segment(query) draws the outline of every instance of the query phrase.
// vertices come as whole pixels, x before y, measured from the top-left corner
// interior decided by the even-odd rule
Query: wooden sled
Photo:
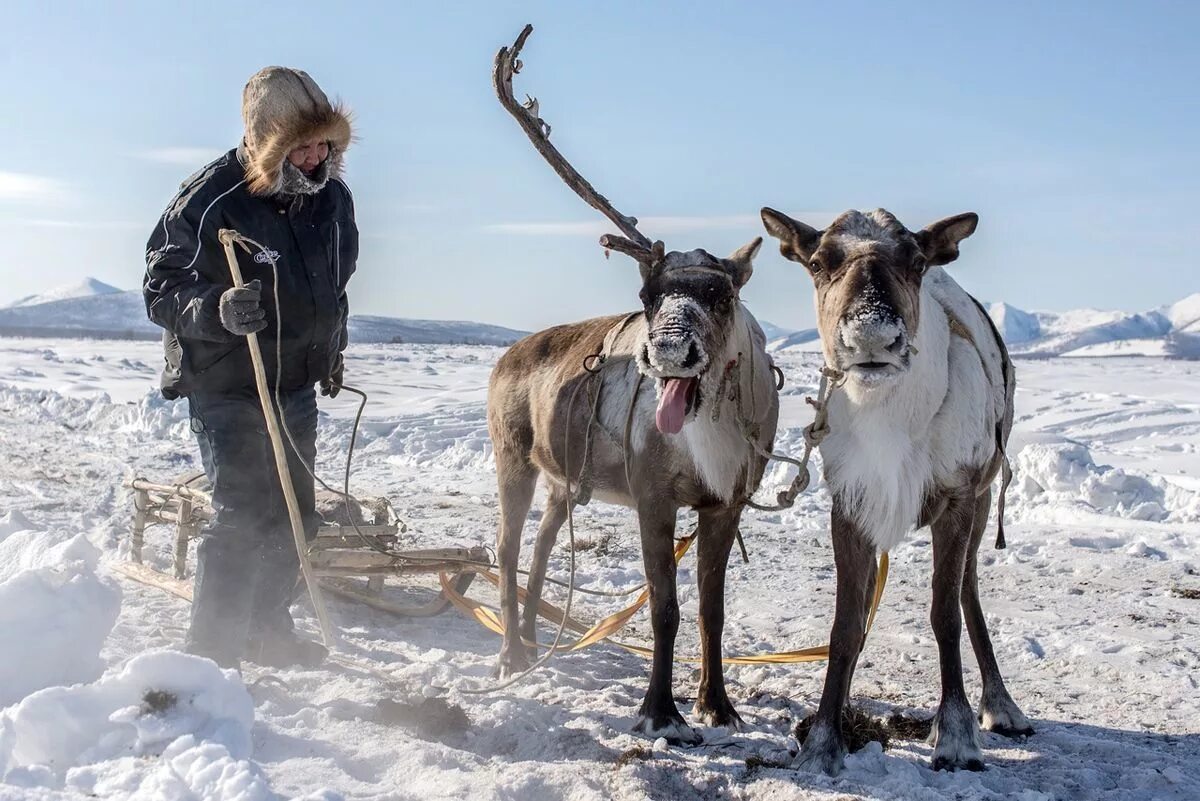
[[[490,566],[490,555],[484,547],[457,547],[400,551],[395,549],[403,529],[386,499],[372,498],[360,499],[353,523],[339,495],[319,491],[316,507],[324,522],[309,545],[308,556],[315,575],[326,592],[405,618],[434,617],[452,607],[452,599],[439,583],[435,596],[423,604],[405,605],[384,597],[385,580],[389,577],[448,574],[451,587],[460,594],[470,586],[477,572]],[[128,578],[192,601],[192,584],[187,572],[188,546],[213,515],[207,477],[202,473],[178,478],[168,485],[138,478],[124,484],[133,492],[134,513],[130,536],[129,561],[114,564],[116,570]],[[172,574],[167,574],[143,562],[145,529],[154,523],[175,526],[175,542]]]

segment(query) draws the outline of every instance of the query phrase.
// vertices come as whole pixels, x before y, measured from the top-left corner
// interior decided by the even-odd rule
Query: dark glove
[[[219,315],[222,326],[231,333],[242,336],[259,331],[267,327],[266,314],[260,303],[261,299],[261,282],[257,278],[242,287],[230,288],[222,294],[219,303]]]
[[[344,358],[342,354],[338,353],[335,358],[334,363],[329,376],[320,382],[321,390],[321,394],[335,399],[340,392],[344,371]]]

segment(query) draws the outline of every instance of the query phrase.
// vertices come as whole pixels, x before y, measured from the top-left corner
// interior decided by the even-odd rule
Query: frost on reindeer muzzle
[[[870,386],[898,376],[909,370],[910,346],[904,319],[875,308],[855,311],[840,322],[835,347],[836,360],[840,368],[852,378]]]
[[[695,332],[698,310],[693,300],[683,297],[667,299],[655,317],[655,325],[639,355],[638,366],[642,374],[657,380],[658,398],[655,419],[658,430],[665,434],[678,434],[689,418],[694,416],[700,404],[702,378],[709,364],[708,356]]]

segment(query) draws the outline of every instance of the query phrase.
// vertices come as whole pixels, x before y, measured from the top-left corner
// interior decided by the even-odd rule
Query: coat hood
[[[330,178],[341,174],[343,154],[353,140],[350,113],[340,102],[332,103],[312,78],[302,70],[273,66],[263,69],[250,78],[243,91],[242,114],[245,128],[244,142],[247,155],[246,176],[249,190],[255,195],[269,195],[282,191],[284,184],[284,163],[289,152],[297,146],[314,138],[329,142],[330,152],[327,160]]]

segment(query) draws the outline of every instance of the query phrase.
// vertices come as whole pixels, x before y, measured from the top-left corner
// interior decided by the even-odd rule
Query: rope
[[[788,488],[777,494],[776,505],[770,506],[755,503],[748,494],[742,503],[759,511],[771,512],[791,508],[799,494],[808,488],[811,480],[808,467],[812,452],[823,441],[830,431],[827,420],[829,399],[834,391],[844,383],[845,377],[843,373],[831,367],[823,366],[820,371],[820,379],[817,399],[806,398],[806,402],[815,408],[814,421],[803,429],[805,444],[803,455],[799,460],[765,449],[750,430],[740,409],[740,390],[738,390],[739,414],[743,436],[755,451],[766,459],[787,462],[797,466],[799,472]]]
[[[651,659],[654,651],[650,648],[612,639],[612,635],[622,628],[648,601],[648,590],[644,589],[642,594],[634,604],[602,619],[591,626],[569,617],[563,610],[543,600],[539,604],[539,615],[552,622],[569,628],[581,635],[578,640],[561,650],[581,650],[604,640],[628,652]],[[721,658],[722,664],[756,665],[771,664],[795,664],[827,660],[829,655],[829,644],[809,648],[761,654],[736,655]],[[474,619],[493,632],[504,636],[504,626],[496,610],[455,591],[449,577],[443,572],[440,577],[443,591],[454,606],[465,615]],[[877,570],[877,578],[864,635],[871,630],[882,598],[890,567],[889,555],[885,552],[880,555]],[[694,539],[690,536],[678,541],[675,552],[676,562],[680,561]],[[699,656],[675,656],[673,662],[691,664],[702,662]],[[499,586],[499,576],[489,570],[478,573],[495,586]],[[522,588],[518,588],[518,598],[524,603],[528,593]]]
[[[278,401],[278,386],[276,393],[276,403],[272,405],[257,333],[251,332],[245,336],[251,358],[256,387],[271,444],[281,489],[287,506],[289,522],[302,574],[317,616],[325,646],[331,649],[335,637],[321,593],[307,556],[307,546],[303,522],[293,487],[290,469],[279,428]],[[242,286],[242,277],[234,246],[242,235],[235,230],[222,229],[219,234],[234,285]],[[280,327],[281,335],[281,317],[276,314]],[[277,285],[278,275],[276,270],[275,279]]]
[[[581,389],[590,382],[581,380],[576,386],[569,398],[566,413],[567,424],[564,431],[564,480],[566,484],[567,522],[570,546],[569,571],[566,605],[561,615],[554,640],[544,654],[525,670],[494,686],[485,688],[460,688],[460,692],[470,695],[486,695],[501,691],[522,682],[548,662],[558,650],[569,621],[575,590],[576,550],[573,511],[575,496],[571,486],[570,467],[570,446],[574,403]],[[454,595],[463,598],[451,585],[443,571],[440,575],[443,592],[455,603]],[[587,429],[588,438],[597,409],[600,392],[599,387]],[[580,477],[582,485],[587,465],[585,460],[581,465]],[[594,376],[600,375],[586,367],[590,357],[584,361],[584,368]],[[585,458],[588,450],[585,442]]]
[[[251,245],[257,248],[271,268],[273,277],[273,293],[276,309],[276,377],[273,398],[276,412],[288,443],[309,476],[325,490],[341,498],[349,521],[359,540],[369,549],[394,558],[399,558],[398,554],[364,533],[360,528],[350,504],[352,500],[361,507],[363,503],[351,494],[349,484],[354,451],[362,418],[368,399],[366,392],[339,382],[331,382],[341,389],[356,395],[360,398],[352,427],[343,477],[343,490],[331,486],[315,473],[314,469],[303,457],[282,411],[280,388],[282,373],[282,316],[279,312],[279,278],[277,266],[277,256],[263,245],[236,231],[234,239],[249,254]]]
[[[498,685],[486,688],[469,688],[461,691],[473,695],[483,695],[501,691],[522,681],[545,664],[560,650],[578,651],[605,640],[629,652],[652,659],[653,649],[611,639],[649,600],[649,584],[621,593],[604,593],[608,595],[625,595],[642,590],[633,604],[588,626],[571,616],[575,586],[576,553],[573,520],[574,496],[571,491],[569,466],[570,438],[572,427],[568,425],[564,434],[564,456],[568,498],[568,529],[570,537],[570,581],[566,583],[545,579],[568,589],[565,610],[539,598],[538,615],[557,625],[555,637],[550,645],[522,640],[522,644],[547,648],[547,652],[525,671]],[[777,507],[762,506],[751,501],[748,494],[741,503],[756,509],[774,511],[791,507],[799,493],[806,489],[810,481],[807,467],[812,452],[828,434],[827,407],[829,396],[845,381],[842,373],[826,366],[821,369],[818,397],[805,399],[816,409],[814,422],[804,428],[805,452],[799,460],[767,450],[755,438],[742,408],[740,373],[733,397],[742,434],[753,449],[763,457],[796,464],[800,471],[788,489],[779,493]],[[461,612],[497,634],[505,635],[504,624],[496,610],[466,596],[455,589],[449,576],[443,571],[438,575],[443,594]],[[829,645],[764,654],[723,657],[721,663],[749,665],[804,663],[828,659]],[[594,398],[586,432],[585,460],[581,468],[581,484],[586,470],[592,426],[597,416],[602,385],[600,375],[608,362],[607,335],[604,351],[584,358],[583,368],[601,383]],[[626,416],[623,446],[625,476],[628,489],[632,493],[630,461],[632,423],[643,376],[639,371]],[[877,579],[864,634],[870,631],[881,601],[889,569],[889,556],[885,551],[879,558]],[[719,419],[721,402],[730,373],[742,362],[740,352],[738,358],[728,365],[720,383],[713,415],[715,421]],[[675,551],[676,564],[681,560],[694,540],[694,532],[678,541]],[[498,588],[501,578],[488,567],[475,571]],[[570,422],[575,399],[585,382],[581,381],[569,398],[566,418]],[[563,634],[568,628],[580,635],[574,642],[563,644]],[[528,603],[527,589],[517,586],[517,598],[523,605]],[[673,657],[678,663],[700,663],[701,657]],[[610,335],[622,331],[631,317],[627,317]],[[742,544],[743,559],[747,558]]]

